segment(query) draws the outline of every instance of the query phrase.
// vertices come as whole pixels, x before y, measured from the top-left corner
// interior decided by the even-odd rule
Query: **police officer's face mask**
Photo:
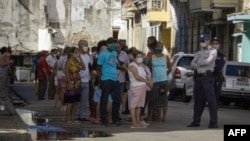
[[[200,47],[203,48],[207,47],[207,45],[206,41],[201,41],[200,43]]]
[[[213,45],[213,48],[217,50],[219,49],[219,45]]]

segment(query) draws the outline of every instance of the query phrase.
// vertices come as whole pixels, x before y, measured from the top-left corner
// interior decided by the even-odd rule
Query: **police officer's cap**
[[[211,41],[218,41],[220,44],[220,39],[217,37],[213,37]]]
[[[200,37],[200,41],[209,40],[210,40],[210,35],[206,34],[201,34]]]

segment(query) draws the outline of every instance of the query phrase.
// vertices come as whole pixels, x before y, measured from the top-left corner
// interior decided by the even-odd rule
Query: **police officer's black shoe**
[[[208,128],[218,128],[218,125],[216,124],[210,124],[209,123]]]
[[[186,126],[188,127],[200,127],[200,124],[198,123],[192,123],[189,125]]]

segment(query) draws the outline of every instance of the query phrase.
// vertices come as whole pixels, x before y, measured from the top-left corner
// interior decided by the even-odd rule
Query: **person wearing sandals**
[[[150,63],[151,61],[153,84],[153,88],[152,90],[153,92],[151,96],[151,100],[153,107],[158,109],[158,115],[157,119],[159,123],[166,123],[166,119],[168,103],[167,91],[168,87],[168,75],[167,77],[168,65],[169,61],[167,56],[162,53],[163,49],[163,46],[161,42],[158,42],[156,47],[152,49],[154,49],[155,54],[153,54]]]
[[[143,53],[138,51],[134,53],[133,56],[135,58],[132,63],[130,63],[128,70],[129,79],[130,81],[131,99],[130,106],[130,110],[132,121],[131,128],[143,128],[147,127],[140,123],[142,122],[141,121],[140,117],[141,111],[141,107],[144,107],[146,94],[146,87],[147,85],[151,86],[151,80],[146,77],[147,74],[146,73],[144,69],[143,62]]]
[[[70,51],[66,65],[65,69],[65,73],[67,82],[66,87],[66,91],[64,95],[64,101],[66,104],[66,119],[67,123],[75,123],[74,119],[75,115],[76,103],[80,101],[81,95],[81,78],[79,74],[80,70],[85,70],[85,66],[82,59],[81,60],[79,49],[76,47],[72,47],[71,46]]]

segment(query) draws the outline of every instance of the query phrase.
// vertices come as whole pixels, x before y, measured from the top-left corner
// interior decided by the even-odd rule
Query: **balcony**
[[[222,9],[235,8],[237,6],[238,0],[210,0],[210,7],[215,9],[218,8]]]
[[[162,11],[151,11],[147,12],[147,21],[150,22],[164,22],[168,21],[169,17],[167,13],[168,12]]]
[[[147,0],[132,0],[135,5],[137,8],[137,9],[141,11],[142,10],[146,10],[147,8]]]
[[[137,10],[137,8],[134,3],[130,0],[126,2],[126,11],[129,12],[136,12]]]
[[[126,13],[122,13],[121,18],[122,20],[126,20],[134,18],[135,14],[132,12],[124,12]]]
[[[211,12],[214,10],[210,9],[210,1],[208,0],[189,0],[189,9],[191,13],[206,12]]]
[[[147,8],[148,8],[147,13],[147,21],[150,22],[166,22],[168,21],[170,16],[169,15],[162,7],[163,4],[161,0],[153,0],[149,1]]]

